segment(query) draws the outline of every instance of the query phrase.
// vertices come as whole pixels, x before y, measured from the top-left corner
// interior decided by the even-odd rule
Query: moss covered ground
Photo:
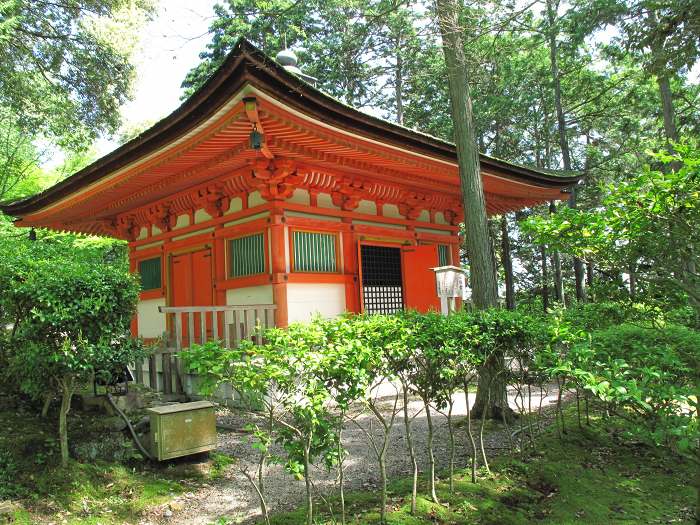
[[[447,480],[442,479],[438,486],[439,505],[420,496],[416,516],[410,514],[410,479],[391,482],[388,523],[393,525],[462,524],[510,525],[536,523],[549,524],[641,524],[694,523],[693,510],[695,501],[694,466],[660,448],[652,448],[629,440],[622,430],[593,417],[592,425],[578,428],[572,413],[568,413],[568,431],[561,441],[553,429],[547,430],[537,443],[537,450],[522,457],[501,457],[491,461],[492,476],[483,475],[477,484],[471,483],[468,470],[460,471],[454,485],[454,493],[449,492]],[[348,524],[379,524],[378,492],[353,492],[348,495]],[[271,522],[276,525],[295,525],[304,522],[304,507],[292,512],[275,515]],[[327,511],[317,521],[324,524],[334,523]],[[427,485],[422,479],[419,494],[427,495]],[[323,512],[323,501],[317,507]]]
[[[63,523],[72,525],[137,523],[151,508],[165,503],[199,481],[201,475],[176,468],[173,464],[164,467],[148,465],[136,459],[125,462],[94,461],[81,463],[72,460],[66,469],[59,466],[58,444],[55,439],[55,420],[38,418],[33,411],[19,409],[0,411],[0,500],[9,500],[19,503],[16,510],[1,514],[0,521],[22,524],[49,523]],[[82,428],[74,421],[70,433],[72,438],[79,442]]]

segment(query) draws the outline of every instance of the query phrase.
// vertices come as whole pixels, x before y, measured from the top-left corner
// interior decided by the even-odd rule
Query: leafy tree
[[[75,0],[59,3],[42,0],[8,0],[0,6],[0,105],[17,117],[16,126],[34,136],[41,134],[51,137],[62,145],[80,149],[101,131],[115,131],[119,121],[118,107],[129,97],[133,68],[129,61],[137,29],[154,7],[150,0]]]
[[[697,204],[700,193],[700,158],[696,145],[688,144],[676,144],[677,154],[657,153],[649,159],[665,165],[677,163],[677,169],[663,171],[647,166],[637,178],[606,188],[600,209],[587,212],[568,211],[546,218],[532,219],[526,226],[543,242],[547,242],[586,259],[595,261],[596,265],[614,271],[621,268],[636,267],[636,278],[642,286],[659,287],[663,290],[662,297],[679,293],[686,294],[696,313],[696,323],[700,316],[700,277],[698,273],[698,249],[700,241],[697,225],[700,221],[700,209]]]
[[[62,464],[66,465],[69,457],[67,419],[73,393],[99,375],[108,380],[141,355],[141,344],[129,337],[130,324],[138,298],[139,284],[125,266],[112,264],[101,249],[93,251],[93,257],[77,258],[66,249],[67,244],[45,245],[43,241],[14,242],[13,251],[1,250],[0,261],[3,292],[0,299],[0,317],[11,324],[3,332],[9,374],[17,379],[21,390],[36,398],[55,392],[62,396],[59,417],[59,430]],[[103,252],[100,263],[96,252]],[[3,243],[8,245],[8,239],[3,237]]]

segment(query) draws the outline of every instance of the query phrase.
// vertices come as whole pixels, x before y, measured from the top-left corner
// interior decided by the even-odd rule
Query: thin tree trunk
[[[547,0],[546,4],[549,27],[548,34],[551,72],[554,89],[554,101],[557,119],[559,143],[561,151],[564,170],[571,171],[572,167],[570,152],[567,135],[566,122],[562,102],[561,84],[558,63],[558,55],[556,19],[559,2],[555,0]],[[585,295],[583,263],[580,259],[574,257],[574,270],[576,285],[576,296],[578,301],[585,301]],[[568,203],[569,207],[576,208],[576,189],[574,188],[570,195]]]
[[[413,441],[411,426],[411,420],[409,414],[408,401],[408,390],[407,385],[403,385],[403,400],[404,422],[406,439],[406,443],[410,458],[412,467],[412,482],[411,505],[411,514],[414,515],[416,511],[418,473],[418,466]]]
[[[459,24],[460,4],[455,0],[436,0],[436,11],[441,34],[447,71],[451,113],[454,127],[454,139],[457,151],[464,216],[466,246],[469,259],[473,306],[477,309],[485,309],[496,306],[498,298],[497,284],[493,270],[495,265],[491,251],[484,192],[473,121],[472,105],[468,80],[469,76],[461,28]],[[485,402],[486,394],[481,387],[487,384],[502,391],[494,392],[492,397],[495,403],[505,397],[505,385],[503,381],[492,381],[492,377],[504,367],[503,357],[495,355],[480,372],[479,387],[474,410],[478,413],[492,414],[491,405]]]
[[[661,100],[665,135],[668,142],[678,142],[679,136],[675,121],[675,118],[670,80],[668,75],[657,76],[657,83]]]
[[[554,299],[559,303],[564,303],[565,298],[564,293],[561,259],[560,254],[558,250],[553,250],[552,255],[552,263],[554,271]],[[550,201],[549,210],[550,214],[556,213],[556,205],[554,201]]]
[[[304,463],[304,474],[306,493],[307,512],[306,517],[306,521],[307,525],[313,525],[313,501],[311,481],[310,476],[311,476],[310,469],[310,450],[312,437],[310,432],[304,445],[303,457]]]
[[[542,293],[543,309],[546,314],[549,309],[549,280],[547,260],[547,250],[545,245],[540,245],[541,260],[542,276]]]
[[[394,85],[396,108],[396,117],[397,123],[402,125],[404,120],[403,99],[403,67],[402,44],[401,36],[397,34],[395,43],[396,61]]]
[[[497,285],[493,273],[494,265],[489,247],[489,235],[485,200],[480,168],[479,154],[476,147],[471,98],[468,81],[469,73],[467,66],[461,29],[458,22],[459,4],[454,0],[436,0],[437,13],[443,44],[443,50],[447,67],[451,112],[454,128],[454,137],[457,150],[465,225],[465,235],[470,268],[473,303],[476,308],[481,309],[497,306]]]
[[[434,432],[430,407],[428,400],[423,398],[424,405],[425,405],[427,425],[428,425],[427,445],[429,461],[429,487],[431,499],[434,503],[439,504],[439,501],[436,493],[435,482],[435,460],[433,448],[433,442]]]
[[[342,443],[342,439],[343,423],[345,419],[345,412],[341,411],[338,427],[338,469],[339,495],[341,511],[341,525],[346,525],[346,511],[344,487],[344,451]]]
[[[507,214],[504,213],[501,217],[500,225],[501,231],[501,259],[505,277],[505,290],[506,308],[510,310],[514,310],[516,306],[514,284],[513,267],[511,253],[510,240],[508,230],[508,223]]]
[[[454,429],[452,415],[454,404],[452,397],[452,393],[450,393],[449,408],[447,416],[449,443],[449,490],[451,494],[454,492],[454,475],[455,453],[456,449],[455,444]]]
[[[476,483],[477,479],[476,472],[476,464],[477,448],[472,429],[471,415],[470,411],[469,388],[469,381],[465,380],[464,387],[464,391],[467,416],[467,431],[472,451],[471,458],[471,479],[472,483]]]
[[[59,416],[59,433],[61,457],[61,463],[64,468],[68,465],[69,457],[68,437],[67,416],[70,410],[72,397],[74,388],[73,385],[73,379],[62,379],[60,383],[62,395]]]
[[[42,407],[41,416],[42,418],[46,418],[48,415],[48,413],[53,396],[52,394],[47,394],[44,399],[44,402]]]

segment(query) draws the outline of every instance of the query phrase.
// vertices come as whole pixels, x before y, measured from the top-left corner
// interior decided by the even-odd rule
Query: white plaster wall
[[[235,197],[230,200],[230,203],[229,208],[226,212],[226,214],[230,213],[234,213],[238,211],[242,210],[242,199],[239,197]]]
[[[367,200],[361,200],[358,205],[358,206],[354,211],[357,213],[368,214],[373,215],[377,215],[377,207],[375,202]]]
[[[162,230],[156,226],[154,224],[151,228],[152,234],[154,236],[158,235],[162,233]]]
[[[227,305],[233,305],[231,306],[242,305],[273,304],[272,285],[259,285],[261,286],[256,286],[232,289],[227,290],[226,295],[226,299]]]
[[[443,212],[436,212],[435,215],[435,223],[438,224],[448,224],[448,223],[445,218]]]
[[[345,285],[333,283],[289,283],[287,287],[288,309],[288,322],[307,321],[316,313],[326,317],[334,317],[343,313],[346,309],[345,298]]]
[[[142,337],[149,338],[158,337],[162,336],[166,329],[165,315],[158,311],[158,307],[166,304],[165,298],[152,299],[139,301],[137,307],[138,335]]]
[[[177,216],[177,220],[175,225],[173,228],[173,230],[186,227],[190,225],[190,218],[188,214],[184,214]]]
[[[397,218],[399,219],[404,218],[399,212],[397,204],[383,204],[383,216],[390,218]]]
[[[251,192],[248,196],[248,207],[254,207],[263,204],[267,201],[261,197],[260,192],[258,191],[253,191],[255,192]]]
[[[199,209],[195,211],[194,216],[194,223],[197,224],[204,222],[205,222],[212,219],[212,216],[207,213],[204,209]]]
[[[428,210],[422,210],[420,214],[417,218],[416,220],[418,221],[425,222],[430,222],[430,214]]]
[[[308,190],[302,189],[295,189],[291,197],[286,202],[305,205],[310,205],[310,195]]]
[[[142,240],[147,238],[148,236],[148,228],[146,227],[141,227],[141,228],[137,237],[136,236],[136,240]]]
[[[337,209],[341,209],[333,203],[332,199],[330,194],[326,193],[319,193],[317,197],[317,205],[322,208]]]

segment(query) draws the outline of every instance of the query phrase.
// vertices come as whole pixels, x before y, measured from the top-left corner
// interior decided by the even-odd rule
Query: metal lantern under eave
[[[455,297],[463,298],[466,288],[466,271],[456,266],[441,266],[432,268],[435,273],[436,281],[436,291],[441,303],[441,311],[443,315],[447,315],[450,311],[454,311],[455,307]]]

